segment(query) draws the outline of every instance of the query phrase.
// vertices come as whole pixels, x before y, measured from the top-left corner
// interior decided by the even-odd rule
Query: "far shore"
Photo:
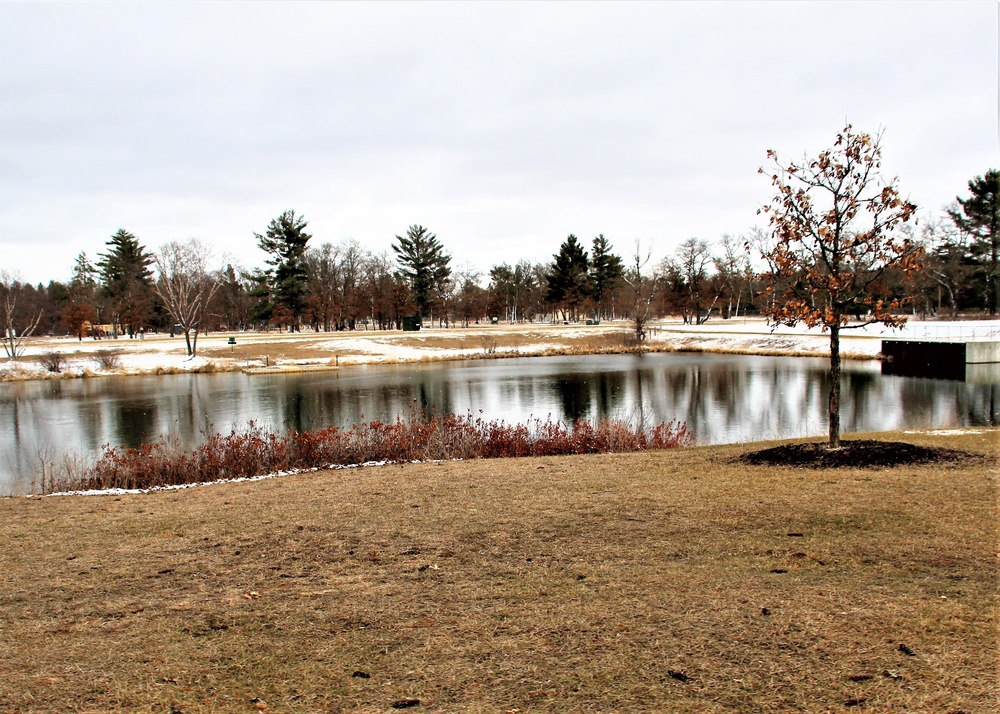
[[[829,357],[829,335],[818,329],[775,327],[758,317],[714,320],[702,325],[685,325],[679,318],[651,322],[647,339],[637,344],[628,320],[606,321],[598,325],[530,323],[436,327],[415,332],[364,330],[336,332],[214,332],[198,337],[196,357],[186,356],[184,337],[161,334],[98,340],[67,337],[32,337],[18,361],[0,360],[0,381],[205,372],[255,371],[264,368],[274,372],[331,369],[350,366],[509,357],[599,354],[634,352],[704,352],[736,354]],[[1000,321],[932,322],[909,321],[901,331],[872,325],[842,332],[841,353],[844,359],[880,359],[882,339],[1000,340]]]

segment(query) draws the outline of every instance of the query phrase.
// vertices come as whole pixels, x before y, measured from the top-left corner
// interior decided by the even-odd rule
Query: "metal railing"
[[[884,338],[949,341],[1000,341],[1000,321],[979,321],[925,322],[910,321],[900,330],[885,330]]]

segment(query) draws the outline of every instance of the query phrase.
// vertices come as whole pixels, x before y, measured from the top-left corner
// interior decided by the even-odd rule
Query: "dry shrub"
[[[49,373],[60,373],[65,365],[64,355],[62,353],[53,351],[43,354],[40,359],[41,363]]]
[[[187,453],[174,442],[162,441],[131,448],[104,446],[104,453],[86,477],[58,486],[71,489],[144,488],[256,476],[281,471],[366,463],[537,456],[638,451],[679,447],[694,442],[685,424],[663,423],[648,430],[615,420],[578,421],[571,427],[549,419],[520,424],[455,415],[429,417],[414,410],[409,420],[398,418],[393,422],[372,421],[343,430],[336,427],[277,435],[251,422],[247,428],[208,436],[206,442]]]
[[[626,330],[615,330],[590,337],[573,344],[568,348],[567,353],[572,354],[624,354],[651,351],[652,349],[648,342],[640,341],[634,331]]]
[[[100,350],[95,353],[94,358],[100,369],[107,371],[118,369],[122,366],[121,353],[119,350]]]

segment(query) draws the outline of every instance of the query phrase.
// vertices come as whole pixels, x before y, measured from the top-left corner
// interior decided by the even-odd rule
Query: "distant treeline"
[[[304,218],[289,210],[273,220],[264,233],[255,235],[267,268],[247,269],[232,263],[212,265],[210,247],[199,241],[171,242],[152,252],[133,234],[122,228],[109,238],[106,250],[93,261],[83,252],[77,256],[68,281],[34,285],[22,283],[8,271],[0,271],[0,316],[6,336],[29,333],[86,337],[136,335],[143,331],[178,331],[188,336],[190,354],[195,350],[190,336],[215,330],[313,330],[400,329],[409,315],[443,326],[498,322],[571,321],[623,318],[631,320],[676,315],[691,323],[758,312],[767,307],[768,231],[757,226],[742,236],[725,235],[713,243],[696,237],[683,241],[672,254],[653,264],[638,242],[632,255],[617,256],[603,234],[588,244],[569,234],[548,263],[521,261],[493,266],[485,274],[470,267],[455,269],[442,243],[426,228],[416,224],[395,238],[391,252],[374,253],[355,240],[315,243]],[[969,182],[972,195],[939,216],[927,216],[903,229],[925,248],[924,269],[914,280],[890,276],[889,295],[907,299],[908,311],[923,317],[964,312],[997,313],[996,170]],[[978,210],[994,221],[968,219]]]

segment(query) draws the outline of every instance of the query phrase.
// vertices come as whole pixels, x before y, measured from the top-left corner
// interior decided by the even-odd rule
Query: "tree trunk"
[[[840,425],[839,414],[841,385],[840,384],[841,364],[839,338],[840,324],[831,325],[830,344],[831,348],[830,355],[830,381],[831,379],[829,398],[829,449],[840,449]]]

